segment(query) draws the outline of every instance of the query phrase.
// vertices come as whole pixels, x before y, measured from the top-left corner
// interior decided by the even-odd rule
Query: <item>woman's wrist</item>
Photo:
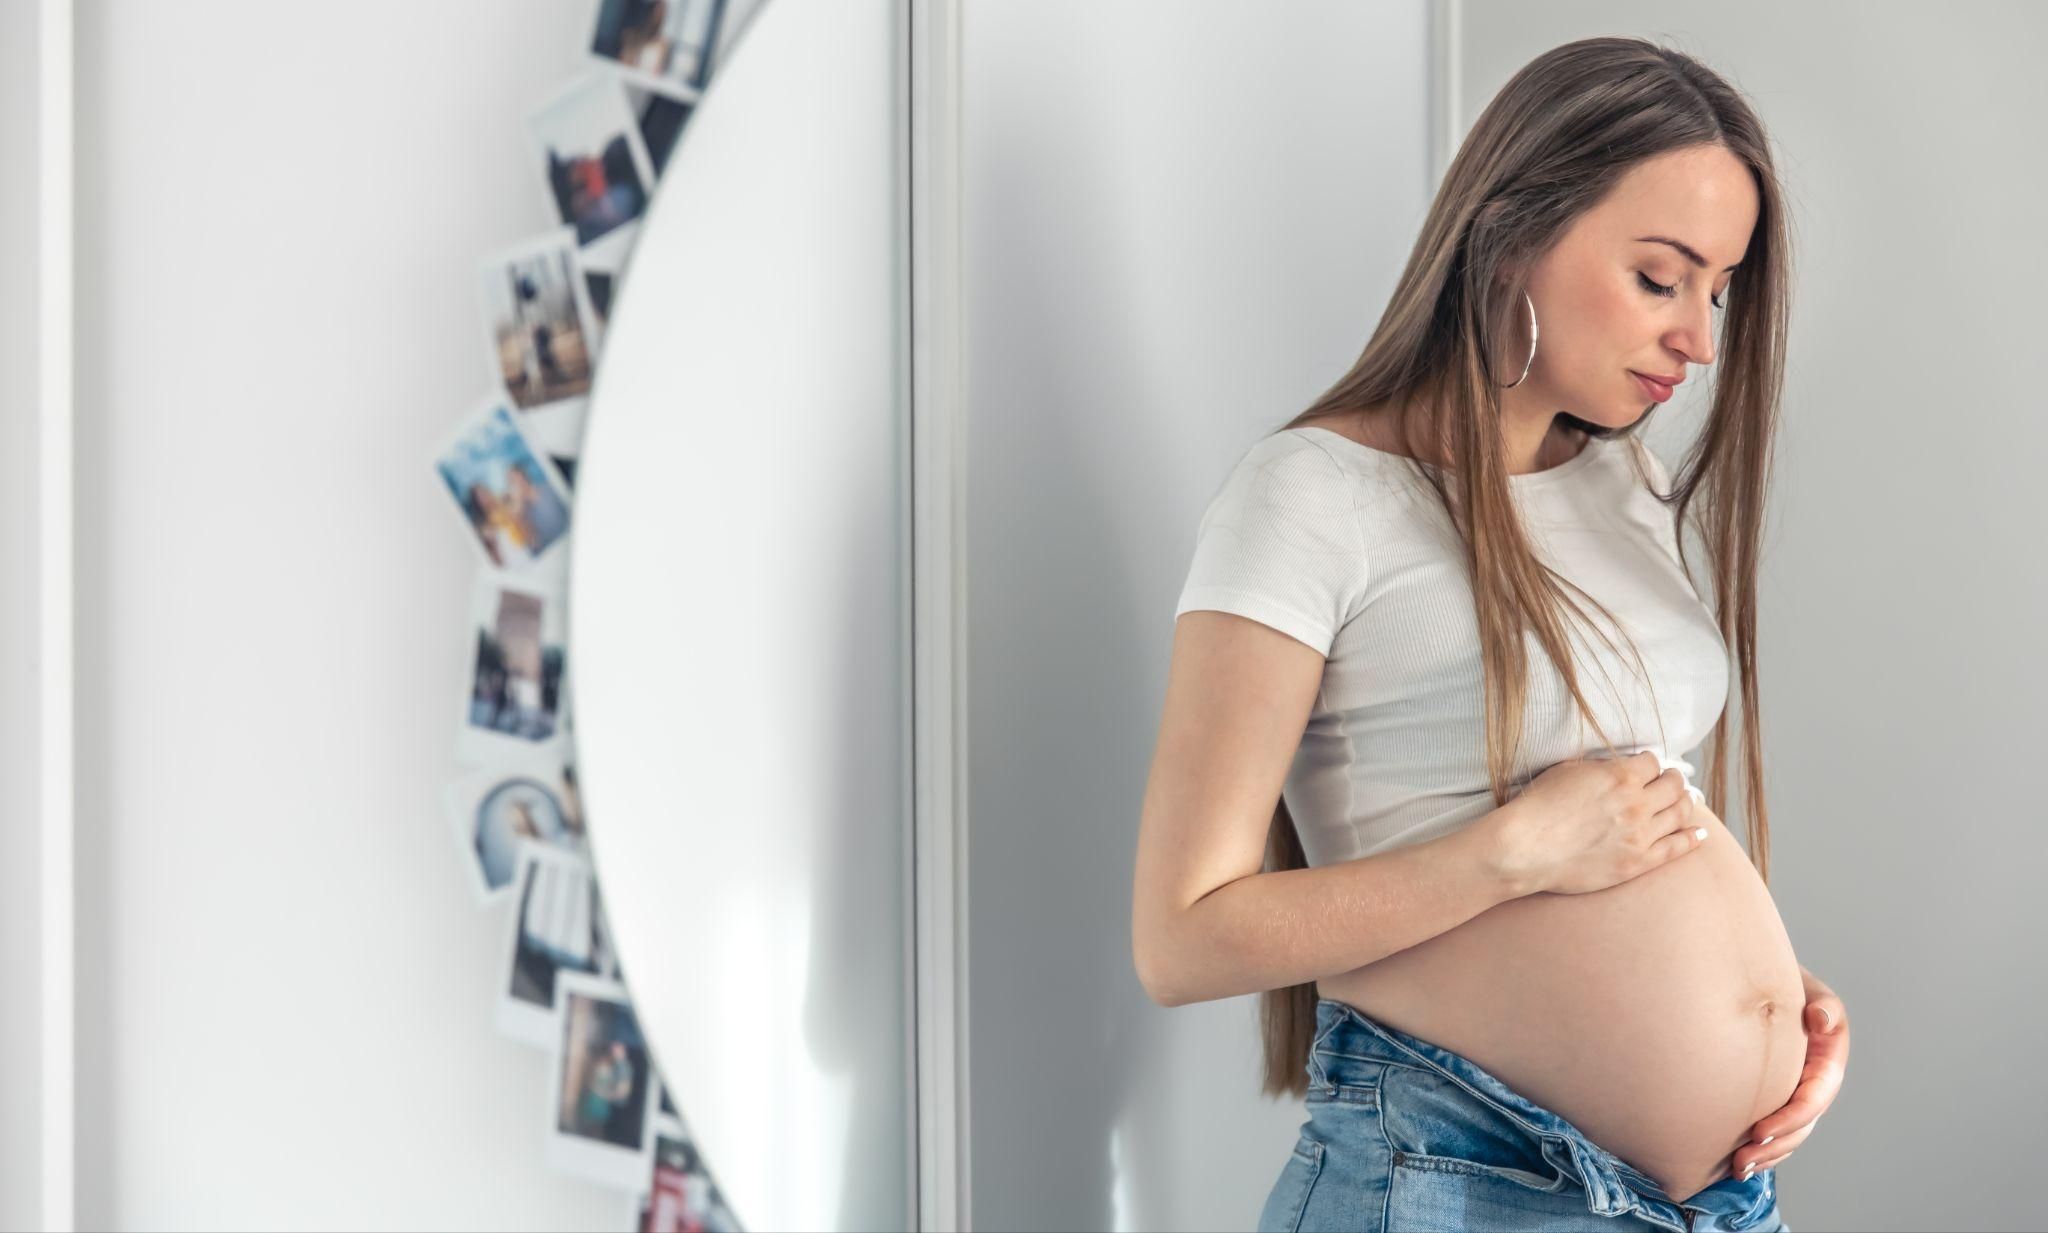
[[[1499,902],[1514,900],[1542,890],[1537,867],[1523,843],[1519,797],[1483,816],[1460,833],[1473,845],[1477,860],[1494,886]]]

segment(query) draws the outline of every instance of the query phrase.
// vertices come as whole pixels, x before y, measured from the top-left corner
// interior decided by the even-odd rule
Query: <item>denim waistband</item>
[[[1681,1208],[1715,1215],[1730,1228],[1743,1228],[1769,1211],[1775,1201],[1775,1170],[1763,1170],[1746,1181],[1726,1177],[1678,1204],[1655,1180],[1598,1145],[1561,1116],[1524,1097],[1465,1056],[1376,1021],[1346,1002],[1326,998],[1318,1000],[1316,1034],[1308,1065],[1311,1084],[1343,1084],[1342,1063],[1347,1059],[1425,1068],[1445,1076],[1474,1097],[1516,1122],[1541,1142],[1543,1158],[1584,1185],[1592,1212],[1602,1215],[1651,1214],[1678,1227],[1687,1227]]]

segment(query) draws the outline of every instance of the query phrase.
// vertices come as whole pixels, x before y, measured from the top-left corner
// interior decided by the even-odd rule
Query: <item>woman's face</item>
[[[1526,381],[1501,393],[1505,403],[1537,416],[1562,410],[1605,427],[1626,428],[1657,403],[1630,374],[1690,378],[1692,366],[1711,364],[1716,357],[1720,316],[1734,265],[1744,258],[1758,214],[1759,198],[1747,167],[1719,145],[1670,152],[1642,163],[1626,174],[1607,198],[1578,219],[1531,270],[1528,289],[1538,324],[1537,352]],[[1496,375],[1503,383],[1515,379],[1528,355],[1528,304],[1517,303],[1510,366]],[[1697,265],[1680,244],[1703,260]]]
[[[515,508],[523,509],[532,503],[533,489],[531,481],[522,467],[514,466],[507,471],[505,504]]]

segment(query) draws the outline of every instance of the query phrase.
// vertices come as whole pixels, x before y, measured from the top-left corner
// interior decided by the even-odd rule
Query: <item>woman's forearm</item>
[[[1168,1007],[1282,988],[1353,970],[1453,929],[1498,904],[1529,893],[1503,857],[1497,835],[1517,805],[1513,800],[1461,829],[1425,842],[1328,865],[1253,874],[1222,886],[1151,930],[1135,930],[1142,980],[1155,1001]]]

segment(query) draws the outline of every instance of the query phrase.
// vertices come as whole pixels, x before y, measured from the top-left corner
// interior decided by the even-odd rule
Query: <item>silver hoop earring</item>
[[[1500,388],[1513,388],[1521,383],[1527,376],[1533,363],[1538,335],[1538,329],[1533,307],[1533,302],[1525,289],[1524,297],[1529,309],[1529,318],[1531,330],[1531,343],[1528,361],[1525,365],[1523,374],[1514,382],[1508,383]]]

